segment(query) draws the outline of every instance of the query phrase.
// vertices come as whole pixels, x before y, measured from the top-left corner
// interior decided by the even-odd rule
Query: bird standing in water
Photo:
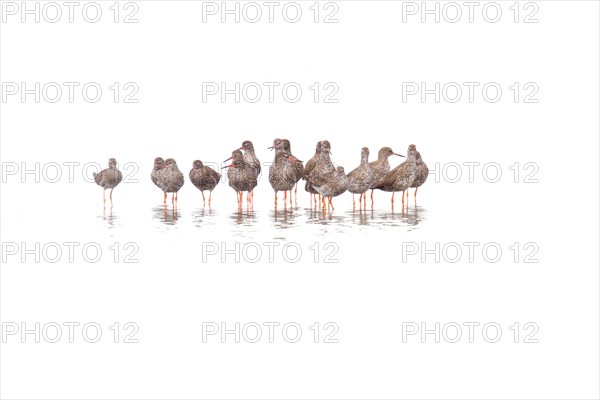
[[[254,147],[252,142],[246,139],[242,144],[242,146],[236,150],[244,151],[243,155],[245,167],[251,170],[257,180],[261,172],[261,166],[260,162],[256,156]],[[250,202],[253,208],[253,190],[248,192],[247,197],[247,203]],[[233,156],[232,157],[224,161],[232,160]]]
[[[416,199],[418,188],[424,184],[428,176],[429,172],[427,165],[423,161],[420,152],[416,151],[416,158],[417,171],[416,178],[410,188],[415,188],[414,196],[415,202],[416,206]],[[408,205],[408,189],[406,192],[407,202]],[[409,151],[412,149],[409,145]],[[415,145],[414,149],[417,150]]]
[[[315,153],[313,157],[306,163],[303,174],[302,179],[307,180],[308,175],[310,174],[316,165],[321,152],[321,141],[319,141],[316,146]],[[316,208],[316,201],[317,203],[316,195],[319,193],[307,182],[305,185],[305,189],[310,195],[310,203],[312,209],[313,196],[315,197],[314,202]]]
[[[408,189],[413,184],[417,174],[416,155],[416,150],[412,148],[415,145],[410,145],[407,154],[406,161],[402,163],[392,170],[375,188],[388,192],[394,192],[402,191],[402,205],[404,211],[404,191]],[[393,210],[394,204],[394,193],[391,201]]]
[[[189,178],[193,185],[201,191],[203,199],[203,207],[205,204],[205,200],[204,191],[207,190],[209,191],[209,209],[211,206],[211,202],[212,192],[219,182],[221,176],[218,172],[211,168],[203,165],[202,161],[198,160],[195,160],[189,174]]]
[[[348,187],[348,180],[343,167],[339,166],[334,171],[311,177],[309,180],[311,184],[323,198],[323,205],[324,211],[327,206],[324,198],[328,198],[328,203],[332,210],[334,210],[332,202],[332,198],[344,193]]]
[[[373,172],[374,176],[370,189],[371,189],[371,208],[373,208],[374,202],[373,195],[373,191],[382,181],[390,171],[390,167],[388,159],[391,155],[403,156],[394,152],[390,147],[384,147],[379,150],[378,155],[378,159],[370,163],[371,168]]]
[[[103,188],[103,202],[105,205],[105,193],[106,189],[111,189],[110,194],[110,200],[112,206],[112,193],[115,187],[121,182],[123,178],[122,173],[118,170],[117,166],[117,162],[115,158],[110,158],[108,164],[109,168],[103,170],[98,173],[93,173],[94,180],[99,186]]]
[[[336,169],[331,160],[330,155],[331,149],[331,145],[329,141],[325,140],[321,142],[320,151],[313,167],[309,172],[305,170],[306,180],[307,178],[306,190],[310,192],[311,189],[315,191],[322,196],[322,194],[315,188],[313,186],[311,182],[311,178],[318,176],[326,175],[334,173]],[[326,199],[322,199],[323,205],[325,200]]]
[[[275,192],[275,209],[277,206],[277,191],[284,191],[284,206],[286,205],[287,195],[287,191],[290,191],[290,207],[292,204],[292,198],[291,191],[296,183],[297,173],[296,164],[301,161],[289,153],[283,150],[277,151],[274,162],[269,166],[269,181]]]
[[[159,182],[164,193],[164,203],[166,204],[167,193],[172,193],[172,202],[174,206],[178,200],[178,192],[184,184],[184,177],[182,172],[178,168],[176,161],[171,158],[169,158],[164,161],[163,172],[159,176]]]
[[[295,172],[295,177],[294,196],[296,199],[296,205],[297,203],[297,184],[302,178],[304,174],[304,167],[303,162],[299,160],[295,157],[287,159],[292,162],[293,168]],[[293,157],[291,150],[291,142],[287,139],[274,139],[273,145],[270,149],[275,149],[276,155],[280,153],[284,152]],[[292,195],[290,190],[290,206],[292,202]]]
[[[355,207],[354,194],[360,194],[359,201],[359,210],[362,206],[362,201],[364,197],[364,207],[366,210],[366,193],[374,180],[374,174],[368,161],[369,153],[369,149],[364,146],[361,150],[361,161],[360,165],[348,174],[348,191],[353,194],[353,208]]]
[[[243,202],[243,191],[248,192],[247,201],[247,208],[250,204],[249,199],[249,193],[252,192],[257,185],[257,177],[251,167],[247,165],[240,150],[235,150],[232,154],[232,163],[223,168],[228,168],[227,175],[230,187],[231,187],[236,191],[238,203],[238,208],[241,209]]]
[[[162,190],[162,187],[160,183],[160,178],[162,174],[164,171],[164,159],[161,157],[156,157],[154,161],[154,164],[153,169],[151,175],[151,179],[154,184],[160,189]],[[166,195],[165,193],[164,200],[164,204],[166,204]]]

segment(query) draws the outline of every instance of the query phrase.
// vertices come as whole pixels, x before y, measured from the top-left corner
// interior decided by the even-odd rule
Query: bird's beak
[[[232,165],[234,164],[231,164],[224,166],[220,169],[225,169],[226,168],[234,166]]]
[[[274,149],[274,146],[270,146],[272,147],[268,147],[267,149],[272,150]]]
[[[236,150],[241,150],[239,151],[244,150],[244,148],[243,146],[241,147]]]
[[[227,159],[222,162],[224,163],[232,159],[233,157],[234,156],[230,157]]]
[[[394,155],[402,157],[406,157],[405,156],[397,153],[391,153]]]

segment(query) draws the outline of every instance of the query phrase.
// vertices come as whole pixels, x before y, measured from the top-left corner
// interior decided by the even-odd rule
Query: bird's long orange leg
[[[275,193],[274,203],[274,207],[277,208],[277,190]]]
[[[353,192],[353,211],[355,208],[355,195]],[[359,203],[362,197],[362,194],[360,198],[359,196]]]
[[[402,206],[404,210],[404,191],[402,194]]]
[[[363,201],[364,207],[363,207],[366,212],[367,206],[367,196],[366,192],[364,193],[363,194]]]
[[[332,203],[332,198],[330,195],[329,200],[329,205],[331,206],[331,210],[334,210],[334,207]]]
[[[205,196],[203,191],[201,191],[203,199],[203,208],[205,205]]]
[[[114,189],[111,189],[110,196],[111,204],[112,206],[112,194]]]
[[[290,189],[290,193],[289,202],[290,207],[292,207],[292,192]]]
[[[209,199],[208,204],[209,202],[209,208],[211,208],[211,201],[212,195],[212,191],[210,191],[209,194]]]
[[[284,209],[287,205],[287,191],[284,191]]]
[[[163,201],[166,206],[167,203],[167,194],[168,193],[164,192],[164,197]]]
[[[296,206],[297,204],[297,189],[298,185],[296,182],[294,190],[294,195]]]
[[[373,208],[374,204],[373,194],[374,190],[372,188],[371,193],[371,208]]]
[[[106,200],[105,197],[105,190],[103,190],[103,204],[105,205]]]
[[[418,188],[418,186],[415,190],[414,194],[415,204],[416,206],[416,200]]]

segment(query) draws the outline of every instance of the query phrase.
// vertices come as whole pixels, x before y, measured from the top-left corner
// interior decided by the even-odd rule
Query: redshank
[[[243,156],[245,163],[245,168],[249,168],[254,174],[257,179],[261,172],[261,166],[260,162],[256,156],[254,147],[252,142],[246,139],[238,150],[244,150]],[[249,191],[247,195],[250,199],[247,196],[247,202],[249,201],[253,204],[253,191]],[[233,156],[232,157],[224,161],[232,160]]]
[[[118,170],[117,166],[117,162],[115,158],[110,158],[108,162],[109,168],[103,170],[98,173],[93,173],[94,180],[99,186],[103,188],[103,201],[105,204],[105,193],[106,189],[111,189],[110,194],[110,200],[112,205],[112,193],[115,187],[121,182],[123,178],[122,173]]]
[[[395,168],[379,183],[375,187],[376,189],[380,189],[387,192],[394,192],[402,191],[402,199],[403,211],[404,209],[404,191],[408,189],[413,184],[417,174],[416,155],[416,150],[412,149],[414,145],[410,145],[407,154],[406,161],[402,163]],[[392,210],[394,205],[394,195],[392,195]]]
[[[306,180],[308,176],[312,171],[317,163],[321,150],[321,140],[316,145],[315,153],[313,157],[306,163],[304,170],[302,179]],[[312,208],[312,199],[315,195],[315,206],[316,204],[316,195],[319,193],[307,182],[305,185],[305,190],[310,193],[310,203]]]
[[[238,149],[244,151],[244,160],[246,164],[254,173],[257,178],[261,174],[261,166],[260,162],[256,156],[254,147],[252,141],[247,140],[242,143],[242,146]]]
[[[296,205],[297,203],[297,184],[302,178],[304,174],[304,167],[303,162],[294,157],[294,159],[288,159],[292,162],[295,173],[295,177],[294,196],[296,199]],[[294,155],[291,151],[291,142],[287,139],[275,139],[274,142],[273,147],[276,151],[276,155],[279,153],[284,152],[290,155]],[[290,191],[290,205],[292,200]]]
[[[172,203],[174,204],[178,200],[177,196],[178,192],[184,184],[184,177],[182,172],[178,168],[176,161],[171,158],[165,160],[162,173],[159,177],[159,182],[164,193],[164,201],[166,204],[167,193],[172,193]]]
[[[296,165],[302,162],[289,153],[283,150],[278,151],[279,145],[276,149],[276,154],[274,162],[269,166],[269,181],[275,192],[275,209],[277,206],[277,191],[284,191],[284,207],[287,199],[287,191],[290,191],[290,207],[292,204],[291,191],[296,183],[297,173]]]
[[[348,187],[348,178],[345,173],[343,167],[339,166],[334,171],[310,177],[309,181],[314,189],[323,197],[323,207],[326,208],[325,198],[328,197],[328,203],[333,210],[332,198],[344,193]]]
[[[348,191],[353,194],[353,208],[355,207],[354,194],[360,194],[359,201],[359,210],[362,206],[362,201],[364,197],[364,206],[366,210],[366,193],[373,182],[374,174],[368,161],[369,153],[369,149],[364,146],[361,150],[361,162],[359,166],[348,174]]]
[[[211,206],[211,202],[212,192],[219,182],[221,176],[218,172],[211,168],[203,165],[202,161],[196,159],[193,163],[193,168],[190,170],[189,177],[193,185],[201,191],[203,199],[203,207],[205,204],[205,200],[204,191],[209,190],[209,209]]]
[[[310,186],[312,185],[310,182],[310,178],[323,175],[330,174],[336,171],[335,167],[332,162],[330,157],[331,147],[330,142],[326,140],[320,142],[321,146],[320,152],[316,160],[315,164],[311,170],[305,173],[307,180],[307,186],[306,190],[310,192]],[[315,190],[317,188],[311,188]],[[319,193],[317,189],[317,193]]]
[[[238,208],[242,208],[243,198],[243,191],[250,193],[257,185],[257,177],[253,169],[248,166],[244,160],[244,157],[238,149],[232,153],[232,164],[228,165],[222,168],[228,168],[227,175],[230,187],[231,187],[237,192]],[[249,204],[249,193],[247,199],[247,207]]]
[[[390,167],[388,157],[392,155],[403,156],[394,152],[390,147],[384,147],[379,150],[378,155],[378,159],[370,163],[374,176],[372,183],[370,187],[371,191],[371,208],[374,204],[373,191],[382,181],[390,171]]]
[[[164,159],[161,157],[156,157],[154,161],[154,166],[151,175],[151,179],[154,184],[159,188],[162,190],[162,187],[160,183],[160,177],[164,171],[163,166],[164,168]],[[164,198],[164,202],[166,205],[166,194]]]
[[[423,161],[420,152],[416,151],[416,156],[417,173],[414,181],[410,188],[415,188],[414,197],[416,205],[416,200],[417,192],[419,187],[424,184],[428,176],[429,172],[427,165]],[[407,200],[408,202],[408,189],[406,192]],[[409,152],[411,149],[409,145]],[[417,150],[415,145],[414,149]]]

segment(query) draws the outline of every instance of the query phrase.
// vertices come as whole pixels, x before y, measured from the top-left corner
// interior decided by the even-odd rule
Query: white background
[[[13,96],[1,104],[1,156],[4,172],[10,163],[99,163],[104,167],[109,157],[138,165],[137,183],[123,183],[114,191],[114,208],[103,213],[101,190],[75,170],[75,179],[36,183],[33,175],[2,176],[2,243],[96,242],[105,250],[100,262],[49,262],[9,255],[1,270],[1,318],[3,323],[96,322],[103,327],[103,339],[93,345],[79,337],[54,344],[10,335],[1,345],[0,397],[7,398],[599,398],[598,200],[599,10],[597,1],[538,1],[537,24],[513,23],[512,2],[500,2],[503,13],[499,23],[487,23],[477,8],[474,22],[421,22],[418,14],[402,22],[402,2],[338,1],[337,24],[313,23],[312,2],[301,2],[304,17],[294,25],[276,13],[274,23],[220,22],[218,15],[202,23],[202,2],[138,1],[137,24],[113,23],[110,2],[101,2],[104,17],[97,24],[86,23],[77,12],[74,23],[21,22],[18,13],[1,25],[1,82],[98,82],[104,89],[102,100],[91,105],[78,96],[72,105],[64,98],[56,104]],[[335,199],[332,214],[309,213],[308,196],[300,186],[299,207],[274,216],[272,190],[264,177],[256,190],[255,213],[237,213],[234,193],[224,181],[214,191],[212,211],[201,208],[201,196],[186,177],[194,159],[219,163],[246,139],[252,140],[263,163],[274,156],[266,149],[275,137],[289,137],[294,155],[307,162],[317,141],[327,139],[332,143],[333,161],[349,170],[358,165],[361,146],[369,146],[373,160],[378,148],[388,145],[403,155],[409,143],[416,143],[429,167],[468,162],[499,163],[503,176],[497,183],[486,182],[478,168],[472,184],[465,175],[457,184],[433,174],[419,192],[416,215],[411,193],[409,214],[391,213],[388,193],[377,193],[374,211],[353,214],[349,193]],[[216,96],[202,103],[202,82],[298,82],[305,91],[299,103],[288,103],[279,96],[274,103],[220,102]],[[269,322],[298,322],[304,331],[299,343],[287,343],[279,333],[271,344],[264,335],[260,343],[221,341],[217,335],[202,343],[202,323]],[[484,101],[479,90],[472,104],[465,97],[456,104],[414,96],[402,103],[402,82],[496,82],[505,90],[497,104]],[[434,323],[497,322],[504,331],[498,343],[487,343],[479,331],[471,344],[465,330],[458,344],[413,336],[402,343],[402,322]],[[279,251],[271,264],[266,255],[256,263],[203,255],[203,243],[235,244],[274,242],[298,244],[303,252],[298,263],[286,262]],[[474,263],[465,254],[457,263],[403,254],[407,242],[430,247],[457,242],[499,243],[504,252],[499,262],[486,262],[478,252]],[[162,193],[148,180],[154,156],[174,157],[186,176],[176,222],[169,204],[166,224],[161,209]],[[113,103],[108,86],[133,81],[140,87],[137,104]],[[340,87],[336,104],[313,103],[309,85],[334,81]],[[109,325],[131,321],[138,325],[137,344],[113,343]],[[534,81],[540,88],[534,104],[514,103],[509,85]],[[313,343],[311,324],[337,323],[339,343]],[[136,242],[138,263],[114,262],[108,246]],[[515,343],[510,325],[536,323],[538,343]],[[537,163],[536,183],[514,183],[511,164]],[[538,263],[514,262],[511,244],[536,243]],[[325,243],[337,245],[336,263],[323,263]],[[316,242],[322,252],[315,263],[310,247]]]

